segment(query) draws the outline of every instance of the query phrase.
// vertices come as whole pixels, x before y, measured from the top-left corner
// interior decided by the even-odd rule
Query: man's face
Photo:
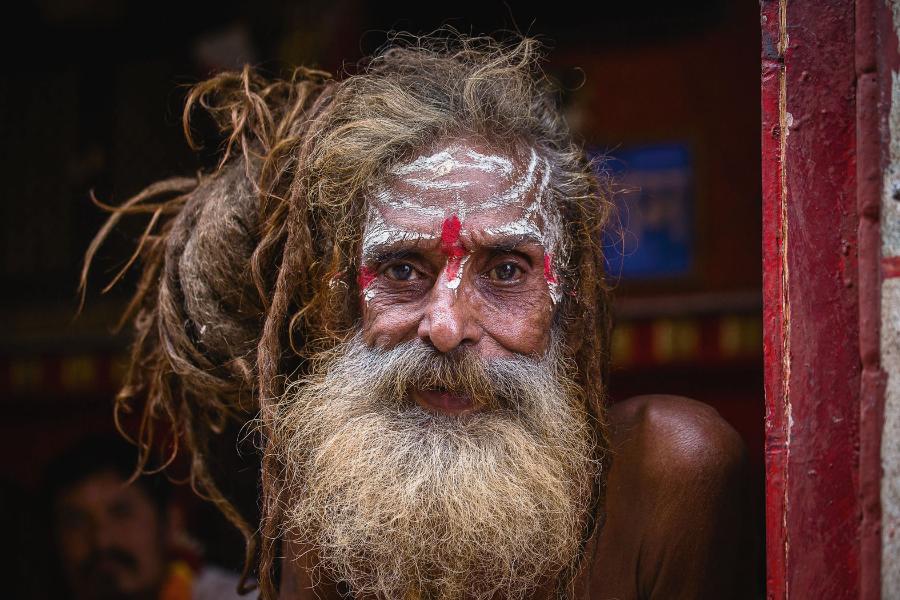
[[[558,219],[543,200],[549,179],[546,163],[533,152],[501,153],[465,141],[440,146],[394,169],[392,178],[371,199],[363,237],[360,282],[363,317],[360,331],[351,340],[314,358],[308,376],[289,385],[278,405],[271,440],[274,452],[286,467],[280,485],[291,501],[285,505],[284,536],[315,547],[326,575],[347,582],[359,597],[459,599],[518,598],[551,580],[576,557],[587,506],[597,474],[596,451],[580,389],[559,338],[551,329],[554,304],[558,299],[555,255],[560,249]]]
[[[369,345],[386,348],[418,338],[445,354],[463,346],[485,359],[518,355],[541,356],[549,344],[553,305],[558,299],[555,257],[559,247],[559,224],[547,207],[548,164],[531,149],[503,153],[465,139],[445,144],[393,169],[389,180],[373,194],[364,233],[360,285],[363,292],[363,337]],[[411,390],[412,396],[421,406],[445,413],[459,413],[477,409],[471,399],[432,390]]]
[[[57,502],[55,515],[56,519],[57,542],[65,575],[75,597],[80,599],[97,598],[149,598],[157,591],[164,575],[165,562],[163,518],[156,506],[138,485],[125,485],[125,481],[115,473],[111,471],[94,475],[63,492]]]

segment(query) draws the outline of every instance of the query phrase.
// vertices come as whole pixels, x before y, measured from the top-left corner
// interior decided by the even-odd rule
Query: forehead
[[[60,504],[67,506],[76,506],[86,508],[102,508],[110,503],[122,500],[132,500],[143,499],[147,496],[138,485],[130,484],[113,471],[103,471],[89,477],[62,491],[60,498]]]
[[[525,147],[502,149],[467,140],[444,143],[394,167],[383,184],[377,188],[371,198],[372,203],[386,220],[406,220],[410,217],[428,221],[456,214],[460,219],[486,217],[501,217],[518,218],[524,209],[539,200],[547,183],[549,172],[546,162],[533,148]]]

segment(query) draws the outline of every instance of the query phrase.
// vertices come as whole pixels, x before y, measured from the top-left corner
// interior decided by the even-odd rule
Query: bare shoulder
[[[636,468],[645,477],[682,478],[692,473],[706,477],[716,473],[725,474],[740,467],[745,459],[745,447],[738,433],[709,405],[685,397],[665,395],[647,395],[634,397],[614,405],[610,411],[613,439],[614,459],[619,455],[630,463],[630,470]]]
[[[678,396],[653,395],[632,398],[612,406],[609,413],[612,429],[612,464],[607,487],[607,522],[599,537],[595,577],[593,598],[741,598],[738,548],[742,547],[742,531],[746,452],[740,436],[714,409],[702,403]]]

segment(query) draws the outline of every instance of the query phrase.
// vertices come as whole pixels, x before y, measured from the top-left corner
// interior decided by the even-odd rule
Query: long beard
[[[587,508],[599,475],[595,443],[580,393],[555,345],[541,360],[519,357],[482,361],[472,352],[438,353],[418,340],[387,350],[370,349],[358,337],[317,360],[310,376],[289,386],[280,402],[270,446],[283,465],[282,498],[287,498],[282,534],[316,548],[324,576],[347,583],[356,594],[389,599],[519,598],[571,571],[579,551]],[[452,417],[428,412],[409,400],[408,391],[414,387],[466,393],[484,407],[475,413]]]

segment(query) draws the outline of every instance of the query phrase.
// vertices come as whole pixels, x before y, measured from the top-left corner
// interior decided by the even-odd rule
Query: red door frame
[[[881,592],[880,444],[883,421],[884,376],[880,366],[880,229],[881,171],[886,149],[884,121],[890,105],[890,68],[897,69],[897,43],[888,6],[883,0],[762,0],[761,5],[762,45],[762,126],[765,367],[766,371],[767,561],[768,598],[880,599]]]

